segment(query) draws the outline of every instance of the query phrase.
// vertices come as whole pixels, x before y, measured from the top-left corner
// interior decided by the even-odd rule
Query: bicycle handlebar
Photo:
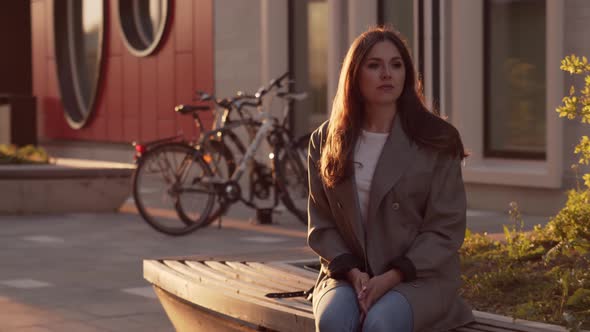
[[[275,87],[280,88],[282,87],[282,81],[288,77],[289,76],[289,72],[285,72],[284,74],[277,78],[270,81],[268,87],[262,87],[255,93],[255,97],[259,99],[260,99]]]
[[[289,72],[286,72],[279,77],[271,80],[267,87],[262,87],[253,95],[249,95],[242,92],[238,92],[237,95],[231,98],[218,99],[214,96],[200,90],[195,92],[199,95],[199,101],[213,101],[216,105],[225,109],[231,109],[232,107],[240,108],[244,106],[259,107],[262,103],[262,98],[275,87],[281,88],[284,80],[289,76]],[[255,102],[249,101],[246,100],[253,100]]]
[[[230,98],[217,99],[215,96],[206,93],[202,91],[198,91],[195,93],[199,94],[199,101],[212,101],[218,106],[226,109],[230,109],[234,106],[238,106],[238,102],[249,99],[258,99],[252,95],[243,94],[239,94],[234,97]]]

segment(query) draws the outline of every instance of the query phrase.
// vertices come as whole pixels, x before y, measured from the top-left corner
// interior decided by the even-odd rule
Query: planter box
[[[131,164],[60,158],[50,165],[0,165],[0,214],[30,214],[92,212],[115,212],[122,205],[129,196],[131,191],[131,176],[135,165]]]

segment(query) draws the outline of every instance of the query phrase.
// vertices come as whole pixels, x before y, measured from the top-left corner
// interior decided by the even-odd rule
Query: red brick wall
[[[173,0],[168,30],[158,51],[148,57],[138,58],[127,51],[120,34],[115,0],[106,0],[105,14],[107,23],[105,28],[102,79],[97,92],[97,99],[91,120],[82,129],[74,130],[68,126],[63,111],[56,74],[53,39],[53,0],[31,0],[33,82],[33,93],[38,99],[39,136],[43,139],[59,139],[113,142],[143,141],[173,135],[182,131],[186,136],[196,134],[191,118],[174,114],[173,107],[180,103],[190,103],[195,90],[212,91],[214,86],[213,77],[213,0]]]

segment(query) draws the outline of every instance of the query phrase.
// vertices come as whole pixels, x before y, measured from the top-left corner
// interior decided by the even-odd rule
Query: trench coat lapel
[[[360,247],[354,249],[364,251],[365,245],[364,227],[363,224],[359,206],[354,171],[353,171],[351,175],[345,177],[337,184],[335,186],[333,190],[335,196],[340,206],[344,213],[343,213],[348,219],[348,225],[351,225],[350,229],[354,234]],[[351,165],[351,169],[355,169]]]
[[[408,137],[403,130],[400,120],[396,116],[391,131],[384,145],[375,169],[371,184],[369,201],[368,222],[371,223],[375,219],[376,211],[386,194],[399,180],[405,171],[415,158],[415,148]]]

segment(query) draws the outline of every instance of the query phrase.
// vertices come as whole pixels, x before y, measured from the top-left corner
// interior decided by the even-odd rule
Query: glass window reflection
[[[122,34],[125,43],[130,52],[138,56],[144,56],[153,53],[157,47],[162,37],[167,20],[169,4],[169,0],[120,0],[118,5],[119,11],[119,20]]]
[[[78,77],[80,80],[79,84],[82,88],[81,93],[83,97],[82,101],[85,105],[89,104],[93,92],[96,88],[96,83],[98,79],[99,71],[98,67],[100,56],[99,56],[101,32],[102,27],[103,15],[102,0],[83,0],[74,4],[81,6],[75,12],[79,13],[81,10],[82,16],[81,26],[75,27],[75,30],[80,32],[80,34],[75,42],[74,49],[78,52],[74,58],[76,69],[83,71]]]
[[[59,86],[66,119],[72,128],[78,129],[84,126],[92,114],[100,78],[104,22],[104,0],[54,0],[54,28],[55,52]]]
[[[492,157],[531,159],[544,159],[546,148],[546,88],[545,64],[546,60],[546,44],[545,1],[531,0],[485,0],[486,42],[486,83],[485,156]]]
[[[308,36],[309,46],[308,50],[309,68],[309,76],[311,92],[312,112],[321,115],[325,117],[327,105],[327,56],[328,34],[328,25],[327,21],[328,13],[328,2],[320,0],[316,0],[308,2]]]

